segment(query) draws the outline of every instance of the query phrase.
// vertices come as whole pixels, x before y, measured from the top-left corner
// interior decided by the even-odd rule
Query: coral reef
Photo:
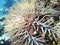
[[[23,0],[22,2],[18,2],[9,10],[9,14],[6,19],[5,21],[5,25],[4,28],[5,26],[5,31],[7,31],[10,37],[10,40],[8,40],[12,42],[11,43],[10,45],[57,45],[58,41],[58,38],[56,32],[54,28],[55,26],[54,22],[57,20],[59,20],[59,14],[59,10],[55,9],[55,7],[54,7],[56,3],[55,2],[57,1],[53,1],[53,3],[50,1],[44,0],[46,1],[42,0]],[[58,18],[55,20],[54,16],[55,17],[58,16]]]

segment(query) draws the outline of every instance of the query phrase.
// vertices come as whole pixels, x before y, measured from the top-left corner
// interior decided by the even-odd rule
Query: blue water
[[[8,13],[9,8],[13,6],[13,4],[17,2],[21,2],[23,0],[0,0],[0,17],[6,15],[4,14]]]
[[[16,2],[13,0],[0,0],[0,17],[5,15],[7,13],[9,8],[13,6],[12,5]]]

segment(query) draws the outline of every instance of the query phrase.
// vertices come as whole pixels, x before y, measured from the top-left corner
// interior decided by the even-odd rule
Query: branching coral
[[[48,45],[46,44],[50,45],[50,42],[52,44],[53,40],[54,41],[56,45],[57,43],[57,37],[53,30],[54,30],[51,26],[52,23],[54,23],[54,20],[52,16],[54,16],[58,11],[54,9],[53,8],[54,3],[53,5],[53,3],[39,0],[23,0],[23,2],[19,3],[20,2],[17,3],[10,9],[8,17],[6,19],[5,24],[6,22],[5,29],[7,32],[8,30],[8,34],[9,33],[11,37],[10,40],[12,41],[11,45]]]

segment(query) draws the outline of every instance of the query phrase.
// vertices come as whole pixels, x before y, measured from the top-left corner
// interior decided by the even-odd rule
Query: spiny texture
[[[29,18],[25,16],[32,15],[30,16],[32,19],[33,15],[34,7],[34,2],[30,3],[30,4],[27,2],[20,2],[22,3],[17,3],[15,7],[14,5],[14,7],[10,9],[9,14],[7,18],[5,24],[6,22],[6,27],[5,25],[6,29],[6,30],[10,31],[9,32],[13,30],[15,30],[15,28],[21,29],[20,28],[20,27],[24,27],[25,25],[24,26],[25,22],[26,21],[24,20]],[[30,13],[32,14],[29,14]],[[10,20],[11,20],[11,21],[10,22]],[[21,25],[21,23],[22,23],[22,24]],[[9,26],[9,24],[10,24],[10,25]]]
[[[8,17],[6,19],[5,24],[6,22],[5,28],[6,32],[7,30],[10,36],[11,36],[10,41],[12,42],[11,45],[48,45],[52,44],[52,43],[54,40],[57,45],[57,37],[53,30],[55,30],[50,27],[50,26],[53,22],[54,24],[54,20],[51,16],[56,14],[58,11],[54,9],[53,10],[53,5],[55,5],[50,2],[52,4],[49,4],[49,1],[47,4],[45,1],[37,0],[23,0],[23,2],[19,3],[20,2],[17,3],[10,9]],[[48,15],[50,16],[45,16]]]

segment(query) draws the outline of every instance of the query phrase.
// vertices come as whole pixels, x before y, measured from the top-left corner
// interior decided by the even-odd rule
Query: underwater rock
[[[1,17],[0,20],[0,22],[3,22],[5,19],[5,17]]]
[[[0,35],[1,37],[4,33],[4,28],[2,24],[0,22]]]
[[[5,39],[1,39],[0,41],[0,45],[10,45],[10,43],[7,39],[7,42]]]

